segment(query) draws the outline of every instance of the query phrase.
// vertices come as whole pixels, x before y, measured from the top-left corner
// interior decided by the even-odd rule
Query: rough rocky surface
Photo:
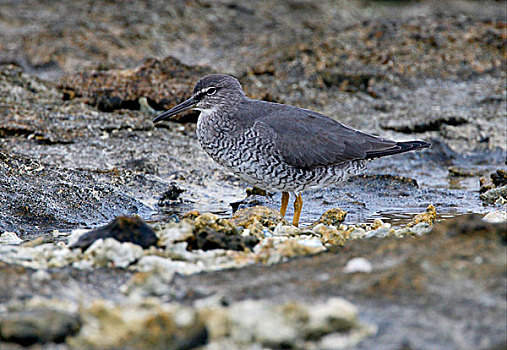
[[[396,238],[364,240],[356,240],[336,252],[321,254],[312,258],[298,259],[275,266],[268,270],[256,266],[224,273],[216,272],[176,279],[175,283],[181,288],[180,295],[188,295],[188,290],[198,290],[205,295],[224,292],[231,300],[242,299],[247,295],[284,301],[299,298],[310,300],[326,299],[330,295],[344,296],[358,307],[363,320],[377,325],[378,331],[376,335],[366,339],[358,345],[358,349],[389,349],[407,346],[414,348],[430,347],[438,349],[459,348],[500,348],[505,345],[506,304],[504,299],[505,287],[505,249],[507,229],[504,224],[493,225],[483,222],[480,216],[472,215],[448,220],[437,226],[431,234],[420,237],[402,240]],[[344,269],[350,259],[360,257],[369,260],[373,267],[371,272],[346,273]],[[466,327],[467,332],[463,333],[460,327]]]
[[[507,204],[507,174],[506,170],[502,169],[498,169],[497,171],[490,174],[489,178],[481,177],[479,181],[480,183],[480,199],[484,202],[488,204],[494,204],[503,205]]]
[[[162,110],[167,109],[189,98],[196,81],[202,76],[209,73],[211,69],[204,67],[186,66],[176,59],[171,57],[167,57],[161,61],[150,59],[134,69],[100,71],[96,72],[85,72],[65,76],[60,80],[59,87],[64,93],[63,98],[68,100],[77,98],[82,101],[97,107],[101,111],[109,112],[119,109],[125,109],[138,110],[142,108],[140,98],[145,98],[148,106],[156,110]],[[197,113],[193,112],[195,118]]]
[[[498,1],[283,1],[154,1],[142,2],[80,2],[4,1],[0,7],[0,324],[0,349],[32,344],[40,348],[236,348],[353,349],[432,348],[489,349],[506,347],[505,169],[507,134],[505,3]],[[255,190],[211,161],[200,148],[195,137],[196,112],[190,112],[179,121],[153,126],[153,116],[187,97],[199,76],[213,72],[235,74],[249,96],[317,110],[355,128],[398,140],[419,139],[431,141],[432,149],[372,161],[367,173],[330,188],[305,192],[301,228],[290,227],[292,204],[284,220],[279,216],[280,195]],[[126,240],[117,234],[103,236],[104,227],[122,226],[118,217],[139,215],[150,227]],[[86,233],[101,236],[80,249],[69,248]]]
[[[136,245],[137,256],[125,265],[120,264],[129,254],[122,250],[106,251],[94,248],[98,241],[85,252],[68,249],[62,242],[37,245],[0,246],[1,301],[6,311],[0,320],[0,333],[4,341],[25,344],[60,340],[73,347],[160,347],[164,343],[180,349],[207,343],[210,347],[239,347],[254,343],[271,348],[332,348],[337,341],[345,347],[390,349],[394,346],[445,348],[461,346],[465,348],[503,346],[507,304],[504,299],[507,232],[505,221],[494,224],[486,222],[481,215],[465,215],[443,221],[431,230],[435,210],[430,206],[427,212],[400,229],[394,229],[379,220],[370,225],[329,227],[319,222],[312,231],[279,224],[271,230],[268,223],[264,226],[269,233],[252,251],[216,250],[208,252],[197,250],[188,251],[182,239],[193,232],[192,225],[217,225],[205,214],[155,228],[161,248],[142,249]],[[52,323],[50,329],[29,320],[29,316],[39,313],[63,315],[62,321]],[[324,227],[342,236],[342,241],[332,242],[321,232]],[[418,234],[416,228],[423,224],[431,229]],[[458,323],[467,328],[466,334],[452,324]],[[13,328],[11,323],[19,319],[20,324]],[[106,242],[122,244],[108,237]],[[320,248],[312,242],[321,241]],[[408,336],[417,331],[418,337]],[[257,207],[256,212],[267,212]]]

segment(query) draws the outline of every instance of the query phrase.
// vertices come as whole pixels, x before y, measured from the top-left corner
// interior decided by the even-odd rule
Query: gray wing
[[[410,144],[410,142],[397,142],[363,133],[348,127],[328,117],[312,111],[285,105],[276,105],[278,108],[263,108],[270,111],[267,114],[256,119],[253,126],[264,130],[268,128],[272,130],[271,135],[278,151],[287,163],[298,168],[309,168],[343,163],[349,161],[373,158],[402,152],[427,146],[421,144]]]

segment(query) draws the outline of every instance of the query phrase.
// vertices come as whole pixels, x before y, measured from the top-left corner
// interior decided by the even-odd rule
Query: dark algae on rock
[[[151,246],[156,246],[157,242],[157,238],[152,228],[148,225],[139,217],[129,217],[119,216],[110,223],[104,226],[92,230],[82,235],[77,242],[69,248],[80,248],[84,251],[93,244],[96,240],[101,239],[112,238],[120,242],[130,242],[138,245],[145,249],[149,248]]]
[[[226,249],[242,251],[246,249],[252,249],[259,241],[259,239],[252,235],[241,236],[241,228],[233,224],[230,220],[218,218],[216,215],[210,214],[203,214],[195,217],[193,235],[187,239],[188,247],[189,250],[198,249],[206,250],[217,249]]]

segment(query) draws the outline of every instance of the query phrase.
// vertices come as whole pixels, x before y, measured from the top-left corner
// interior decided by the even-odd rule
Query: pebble
[[[421,222],[410,228],[410,231],[416,235],[422,236],[421,235],[427,234],[432,231],[432,227],[429,223],[425,222]]]
[[[273,236],[292,236],[297,235],[300,231],[300,229],[294,226],[284,225],[280,222],[275,228],[273,231]]]
[[[507,222],[507,211],[505,210],[496,210],[488,213],[483,217],[483,221],[491,223],[502,223]]]
[[[73,229],[68,237],[68,241],[67,241],[69,246],[73,246],[74,245],[78,242],[80,237],[91,230],[88,229],[75,229],[74,231]]]
[[[343,270],[344,273],[354,273],[359,272],[370,273],[372,270],[372,265],[370,261],[366,259],[361,257],[357,257],[352,259],[347,262]]]
[[[184,241],[192,237],[193,235],[194,226],[186,220],[183,220],[179,222],[173,222],[166,225],[155,231],[156,236],[157,236],[159,241],[159,245],[167,247],[171,245],[176,241]]]
[[[391,233],[391,231],[390,227],[382,227],[371,231],[367,231],[364,236],[363,238],[375,238],[373,237],[380,238],[384,238]]]
[[[10,244],[17,245],[24,241],[18,237],[15,232],[5,232],[0,235],[0,245],[3,244],[7,245]]]
[[[96,241],[88,248],[84,254],[84,256],[93,260],[96,266],[103,266],[124,268],[140,258],[143,254],[143,250],[139,245],[128,242],[121,243],[111,238],[106,238],[105,240],[101,239]]]
[[[302,240],[298,240],[298,243],[304,246],[318,248],[324,248],[324,246],[320,240],[316,239],[304,239]]]
[[[366,234],[366,230],[360,227],[354,227],[350,230],[349,231],[349,238],[352,239],[358,239],[365,238]]]
[[[498,199],[503,198],[507,198],[507,185],[506,185],[498,187],[494,188],[493,188],[484,193],[480,194],[480,199],[487,203],[492,204],[494,204]]]

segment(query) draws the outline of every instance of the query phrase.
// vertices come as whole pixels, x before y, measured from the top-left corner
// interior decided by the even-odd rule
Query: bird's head
[[[155,123],[169,118],[190,109],[195,109],[203,112],[207,112],[218,109],[226,105],[232,104],[245,96],[244,92],[238,80],[231,76],[222,74],[212,74],[202,77],[197,83],[190,98],[156,117],[153,122]]]

